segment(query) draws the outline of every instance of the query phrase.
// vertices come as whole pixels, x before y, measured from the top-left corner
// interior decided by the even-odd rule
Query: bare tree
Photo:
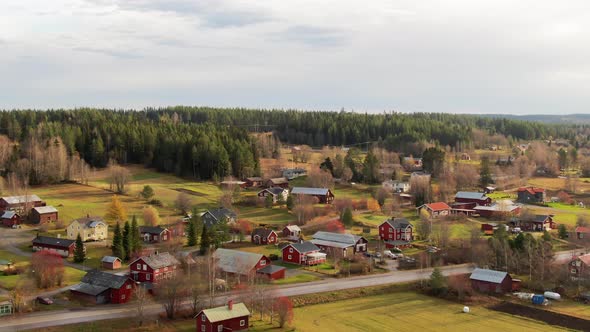
[[[329,171],[318,169],[316,169],[309,172],[306,179],[306,186],[310,187],[321,188],[333,188],[334,184],[333,177]]]
[[[147,290],[141,285],[136,285],[134,292],[135,303],[137,312],[137,321],[139,326],[142,326],[144,321],[144,316],[145,306],[148,299],[148,297]]]
[[[131,175],[129,171],[125,168],[118,165],[114,161],[110,161],[108,170],[109,172],[109,184],[110,190],[115,192],[121,194],[126,192],[126,187],[130,179]]]
[[[175,206],[178,211],[183,215],[186,215],[188,211],[190,211],[192,203],[190,198],[187,193],[181,192],[180,192],[177,197],[175,201]]]
[[[186,285],[186,281],[183,275],[177,272],[176,277],[160,280],[157,284],[156,294],[157,298],[162,304],[165,310],[168,319],[174,319],[181,303],[187,292]]]

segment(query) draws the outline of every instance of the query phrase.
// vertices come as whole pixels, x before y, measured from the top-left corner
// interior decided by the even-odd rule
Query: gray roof
[[[328,194],[329,190],[328,188],[319,188],[299,187],[294,187],[291,192],[291,194],[298,195],[296,194],[311,195],[321,195],[323,196]]]
[[[73,220],[76,221],[85,228],[93,228],[102,223],[102,224],[107,225],[103,218],[98,216],[94,216],[90,217],[91,216],[88,217],[80,218]]]
[[[142,260],[153,269],[157,269],[170,266],[180,265],[180,262],[173,256],[167,252],[155,254],[148,256],[143,256],[130,263],[129,265],[133,264],[136,261],[140,259]]]
[[[484,193],[476,192],[472,192],[460,191],[456,193],[455,198],[471,199],[480,200],[485,200],[488,198]]]
[[[303,253],[314,251],[318,251],[320,250],[314,243],[307,241],[304,242],[298,243],[293,243],[289,245],[293,247],[293,248],[297,250],[298,252]]]
[[[384,222],[386,222],[394,228],[397,229],[404,229],[409,226],[412,227],[413,225],[405,218],[392,218],[394,219],[389,219]]]
[[[41,201],[41,199],[36,195],[24,195],[20,196],[13,196],[1,197],[9,204],[21,204]]]
[[[210,227],[216,224],[225,218],[229,219],[238,217],[236,213],[228,208],[220,207],[220,208],[209,210],[205,212],[202,216],[202,220],[204,224],[208,227]]]
[[[42,236],[38,236],[34,239],[33,240],[33,244],[39,244],[43,245],[43,244],[47,245],[60,246],[65,248],[70,246],[75,243],[75,240],[51,237]]]
[[[496,283],[501,283],[508,274],[507,272],[497,271],[493,270],[476,268],[472,273],[469,279]]]
[[[250,273],[255,266],[265,255],[235,250],[218,248],[213,255],[218,260],[217,263],[218,267],[225,272],[246,275]]]
[[[273,265],[268,265],[263,268],[258,270],[257,272],[259,273],[270,274],[274,273],[278,271],[285,270],[286,268],[281,266]]]
[[[53,213],[58,212],[58,210],[52,206],[40,206],[42,207],[37,207],[33,208],[37,213],[42,214],[49,213]]]
[[[321,231],[317,231],[312,237],[314,240],[318,240],[330,242],[334,242],[352,245],[356,244],[362,237],[357,235],[337,233]]]
[[[532,221],[534,222],[541,223],[545,222],[551,216],[547,215],[535,215]]]
[[[113,256],[104,256],[101,260],[101,262],[112,263],[116,260],[121,260],[120,258]]]
[[[267,238],[272,234],[270,233],[275,232],[271,229],[265,228],[257,228],[255,229],[254,229],[251,235],[253,237],[256,235],[260,236],[262,238]]]
[[[75,285],[70,288],[71,291],[74,291],[94,296],[98,295],[110,289],[109,288],[109,287],[87,284],[87,283],[82,282],[80,283]]]
[[[343,248],[341,249],[348,248],[354,246],[354,244],[338,242],[324,240],[316,239],[312,239],[309,241],[318,246],[330,247],[337,248]]]
[[[146,233],[159,235],[160,234],[166,230],[166,228],[163,228],[159,226],[140,226],[139,229],[140,233]]]
[[[10,210],[6,210],[0,217],[1,218],[6,219],[10,219],[16,215],[16,212]]]
[[[278,187],[273,187],[262,190],[261,192],[266,191],[267,191],[272,194],[276,196],[277,195],[281,195],[285,190],[284,188]]]
[[[104,287],[118,289],[124,285],[128,278],[125,274],[124,276],[109,273],[96,270],[91,270],[82,278],[81,282],[91,285]]]

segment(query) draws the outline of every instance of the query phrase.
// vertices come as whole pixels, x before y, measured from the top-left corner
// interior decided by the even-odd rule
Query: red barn
[[[134,285],[133,281],[129,279],[127,275],[122,276],[96,270],[90,271],[84,276],[79,284],[73,286],[70,290],[72,294],[79,298],[89,302],[99,304],[110,303],[119,304],[128,302],[132,295]]]
[[[268,265],[263,268],[259,269],[256,273],[265,277],[270,280],[276,280],[285,278],[285,276],[286,268],[281,266],[273,265]]]
[[[356,235],[336,233],[332,232],[318,231],[312,237],[311,242],[321,249],[321,251],[327,254],[331,257],[345,257],[367,251],[368,242],[364,237]]]
[[[246,178],[245,180],[247,187],[258,187],[262,186],[264,181],[263,180],[261,177],[248,177],[250,178]]]
[[[120,258],[113,256],[104,256],[101,260],[101,264],[104,269],[108,269],[113,270],[121,268],[122,264],[122,262]]]
[[[9,196],[0,198],[0,211],[11,210],[22,212],[34,207],[45,206],[45,202],[44,202],[36,195],[24,195],[22,196]]]
[[[518,196],[517,201],[521,203],[542,203],[546,201],[546,194],[545,189],[541,188],[529,187],[520,187],[517,192]]]
[[[578,239],[583,239],[587,237],[590,237],[590,227],[587,227],[580,226],[576,227],[574,232],[575,232]]]
[[[257,271],[271,264],[271,261],[265,255],[237,250],[218,248],[212,256],[217,260],[217,265],[220,270],[226,274],[235,275],[239,277],[254,277]]]
[[[553,221],[553,217],[550,215],[535,215],[525,219],[518,220],[517,225],[524,231],[540,231],[549,230],[557,228],[557,224]]]
[[[58,210],[51,206],[39,206],[41,207],[36,207],[31,210],[30,217],[31,222],[36,224],[40,224],[50,222],[54,222],[58,220]]]
[[[4,211],[0,217],[0,219],[3,225],[7,227],[12,227],[16,225],[20,225],[21,223],[21,218],[19,214],[13,211]]]
[[[204,309],[195,316],[196,320],[196,332],[214,332],[237,331],[247,331],[249,327],[249,319],[250,313],[246,306],[242,303],[233,304],[231,299],[226,306],[208,309]]]
[[[405,218],[394,218],[392,219],[388,219],[382,223],[379,227],[379,235],[380,239],[384,241],[386,248],[403,248],[411,246],[411,242],[413,239],[413,225]]]
[[[273,230],[265,228],[257,228],[252,232],[251,237],[252,243],[257,244],[276,244],[278,241],[278,237],[277,233]]]
[[[512,279],[510,275],[506,272],[484,269],[476,268],[472,273],[470,277],[471,283],[472,288],[477,291],[485,293],[504,293],[512,291]]]
[[[326,188],[318,188],[298,187],[294,187],[291,192],[291,195],[296,195],[309,196],[317,198],[319,204],[331,204],[335,198],[333,194],[330,189]]]
[[[176,275],[177,269],[180,265],[180,262],[168,252],[164,252],[138,258],[129,264],[131,276],[132,280],[140,282],[157,283],[159,280],[171,278]]]
[[[42,236],[38,236],[32,241],[33,247],[33,251],[38,252],[36,251],[46,250],[57,253],[63,257],[72,257],[75,249],[75,240],[64,239],[51,237]]]
[[[170,230],[157,226],[156,227],[150,226],[140,226],[139,229],[142,238],[144,242],[149,243],[158,243],[165,242],[170,240],[172,236]]]
[[[288,225],[283,228],[282,232],[282,236],[286,239],[292,241],[297,241],[300,239],[301,229],[296,225]]]
[[[485,193],[473,192],[459,191],[455,196],[455,203],[460,203],[469,204],[463,208],[469,209],[479,205],[480,206],[489,206],[492,202],[492,198],[487,197]]]
[[[320,252],[320,248],[311,242],[307,241],[305,242],[297,243],[293,243],[289,244],[282,249],[282,258],[283,262],[293,263],[300,265],[315,265],[323,263],[326,261],[326,254]]]

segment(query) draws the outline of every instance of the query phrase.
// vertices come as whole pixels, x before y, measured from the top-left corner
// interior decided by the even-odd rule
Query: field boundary
[[[590,320],[588,320],[547,310],[539,309],[524,305],[511,302],[502,302],[502,303],[489,307],[489,309],[514,315],[547,323],[547,324],[554,325],[581,331],[590,331]]]

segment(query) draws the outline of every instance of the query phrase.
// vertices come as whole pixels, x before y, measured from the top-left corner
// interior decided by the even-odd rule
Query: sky
[[[455,0],[372,0],[368,1],[330,0],[55,0],[1,0],[0,5],[0,108],[73,108],[78,107],[141,108],[149,106],[189,105],[227,107],[292,108],[311,110],[331,110],[423,112],[535,114],[590,113],[590,0],[553,1]]]

